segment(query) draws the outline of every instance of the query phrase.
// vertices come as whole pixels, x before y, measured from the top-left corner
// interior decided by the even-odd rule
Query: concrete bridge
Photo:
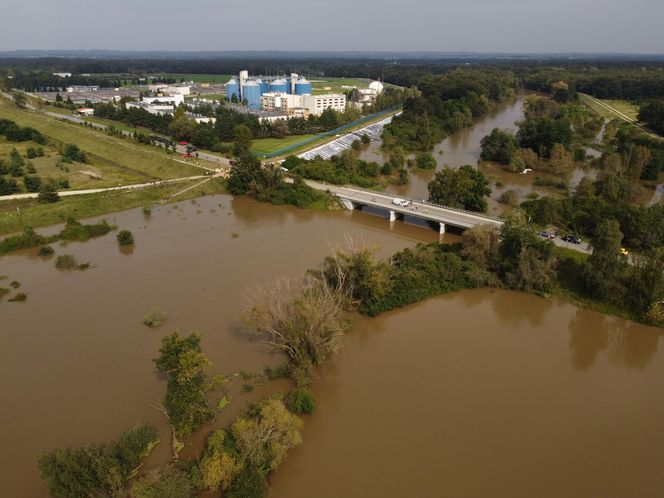
[[[447,225],[465,229],[479,225],[488,224],[500,228],[503,223],[500,219],[479,213],[466,211],[437,205],[423,200],[415,200],[405,199],[411,202],[405,207],[393,203],[396,195],[365,190],[354,187],[337,186],[306,180],[307,185],[318,190],[329,191],[337,196],[347,209],[351,210],[363,206],[370,206],[383,209],[388,212],[390,223],[406,215],[419,218],[427,221],[437,223],[441,234],[445,233]]]

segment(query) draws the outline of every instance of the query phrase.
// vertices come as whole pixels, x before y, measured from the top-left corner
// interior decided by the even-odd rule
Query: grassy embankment
[[[167,179],[198,175],[202,170],[171,155],[164,150],[152,146],[139,144],[129,139],[110,136],[102,131],[63,121],[50,116],[16,108],[5,100],[0,98],[0,117],[12,120],[21,126],[30,126],[35,128],[54,142],[62,144],[72,143],[78,145],[89,157],[92,163],[106,171],[112,171],[116,174],[121,174],[127,180],[122,183],[138,182],[157,179]]]
[[[200,180],[195,180],[141,189],[125,191],[118,191],[95,194],[65,197],[55,204],[40,204],[34,199],[26,199],[0,202],[0,234],[17,232],[27,227],[40,227],[63,222],[69,218],[82,219],[133,208],[167,202],[174,202],[197,197],[225,192],[223,182],[217,179],[206,182],[170,200],[170,196],[200,182]]]

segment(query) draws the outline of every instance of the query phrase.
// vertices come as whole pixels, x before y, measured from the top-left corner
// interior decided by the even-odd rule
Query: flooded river
[[[664,366],[658,331],[534,297],[502,291],[480,290],[442,297],[370,320],[361,318],[347,337],[345,350],[322,368],[314,388],[320,409],[305,424],[304,441],[274,476],[274,495],[279,498],[315,497],[494,496],[656,496],[664,487],[664,475],[659,470],[664,454],[664,392],[661,388]],[[136,236],[134,251],[119,251],[114,234],[87,242],[55,246],[56,254],[72,254],[93,266],[87,271],[61,272],[32,250],[0,257],[1,287],[16,279],[29,299],[24,303],[0,302],[0,390],[3,402],[0,414],[0,477],[2,496],[43,498],[46,491],[37,474],[36,456],[48,449],[112,440],[141,420],[157,425],[162,441],[147,464],[167,461],[169,433],[162,415],[148,405],[161,402],[166,384],[155,374],[152,359],[157,355],[161,337],[174,330],[203,332],[203,349],[214,365],[213,373],[254,372],[282,360],[236,333],[238,309],[252,286],[280,277],[297,275],[319,263],[349,233],[379,247],[383,258],[402,248],[440,239],[435,231],[398,222],[390,226],[385,218],[360,211],[325,213],[273,206],[222,195],[155,208],[149,218],[136,209],[104,217]],[[440,165],[476,164],[480,139],[495,127],[510,128],[522,117],[522,96],[442,143],[435,153]],[[225,423],[248,402],[285,386],[270,384],[245,395],[234,385],[235,399],[217,422]],[[142,325],[143,315],[155,305],[169,313],[166,325],[153,331]],[[426,184],[434,173],[415,173],[405,194],[426,198]],[[511,174],[510,188],[518,187],[526,178]],[[195,454],[197,435],[184,453]],[[445,234],[443,242],[459,241],[458,236]]]
[[[57,254],[73,254],[81,262],[91,262],[92,268],[86,271],[62,272],[54,268],[53,259],[44,260],[29,252],[0,257],[0,274],[9,278],[0,283],[5,288],[11,280],[19,281],[29,300],[23,304],[0,301],[0,390],[3,399],[0,414],[0,480],[3,489],[0,496],[40,498],[46,496],[36,468],[36,458],[43,450],[112,440],[141,420],[158,425],[162,439],[152,461],[168,459],[168,431],[162,415],[147,405],[161,402],[166,384],[156,376],[151,358],[157,357],[161,337],[177,329],[204,333],[203,348],[215,367],[214,372],[231,373],[240,369],[253,372],[281,360],[234,333],[238,308],[250,286],[268,282],[278,277],[297,275],[318,264],[347,233],[356,234],[370,244],[380,246],[383,257],[414,243],[438,240],[438,233],[396,222],[390,232],[388,220],[360,212],[321,213],[259,203],[246,198],[232,199],[228,196],[216,196],[154,209],[149,220],[137,209],[105,217],[110,221],[135,233],[136,247],[132,254],[120,253],[114,234],[87,242],[54,246]],[[170,314],[165,326],[154,331],[142,325],[143,315],[155,305]],[[245,394],[228,408],[239,409]],[[447,240],[458,240],[453,234]]]
[[[313,389],[318,403],[316,414],[307,418],[303,434],[305,443],[294,450],[273,477],[273,498],[446,497],[661,497],[664,489],[664,431],[660,428],[664,415],[664,355],[658,330],[531,296],[505,291],[477,290],[444,296],[372,319],[361,319],[346,338],[344,350],[323,367]]]
[[[509,190],[515,191],[519,202],[526,200],[529,194],[535,193],[555,197],[561,195],[561,191],[532,184],[536,176],[550,180],[561,180],[553,175],[542,172],[536,172],[525,175],[508,172],[505,167],[498,164],[480,162],[481,140],[495,128],[517,132],[517,122],[524,120],[524,102],[530,93],[522,93],[509,101],[496,105],[492,111],[475,122],[472,127],[462,129],[435,145],[432,153],[437,162],[436,170],[427,170],[411,169],[409,176],[409,184],[402,186],[391,186],[387,189],[400,197],[422,199],[428,199],[428,185],[434,177],[435,171],[442,169],[446,165],[456,169],[464,165],[478,166],[489,181],[492,194],[488,200],[489,210],[492,214],[501,214],[506,208],[498,202],[500,195]],[[367,161],[375,161],[382,164],[387,160],[381,149],[381,140],[371,141],[368,148],[361,152],[360,158]],[[576,186],[582,177],[588,176],[593,180],[596,176],[596,170],[578,167],[570,172],[568,180],[571,187]],[[603,127],[599,136],[603,135]]]

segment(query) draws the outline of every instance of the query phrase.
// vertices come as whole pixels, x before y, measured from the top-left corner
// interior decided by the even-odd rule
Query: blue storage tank
[[[270,86],[266,81],[265,83],[262,79],[258,79],[257,81],[259,85],[261,95],[270,91]]]
[[[240,100],[240,90],[239,83],[233,78],[227,82],[226,87],[226,95],[228,100],[231,101],[233,95],[235,95],[238,100]]]
[[[290,78],[285,78],[286,89],[286,93],[290,94],[292,93],[291,80]]]
[[[310,95],[312,91],[312,87],[310,82],[309,82],[304,78],[300,78],[296,83],[295,87],[295,91],[296,95]]]
[[[288,89],[285,80],[281,79],[275,79],[270,85],[270,90],[273,92],[277,92],[288,93]]]
[[[243,100],[246,100],[249,108],[254,109],[260,109],[260,98],[261,96],[259,83],[254,81],[250,81],[245,83],[242,90],[243,96]]]

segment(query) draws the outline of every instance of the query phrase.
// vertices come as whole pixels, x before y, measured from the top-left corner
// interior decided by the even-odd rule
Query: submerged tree
[[[209,379],[207,373],[210,362],[202,352],[200,344],[201,340],[201,334],[193,333],[186,337],[181,336],[178,332],[174,333],[163,338],[159,357],[154,361],[158,370],[168,376],[167,390],[162,411],[166,414],[173,432],[173,453],[176,458],[180,447],[182,438],[188,436],[195,430],[214,417],[214,411],[209,405],[207,398],[207,392],[218,384],[218,379]]]

